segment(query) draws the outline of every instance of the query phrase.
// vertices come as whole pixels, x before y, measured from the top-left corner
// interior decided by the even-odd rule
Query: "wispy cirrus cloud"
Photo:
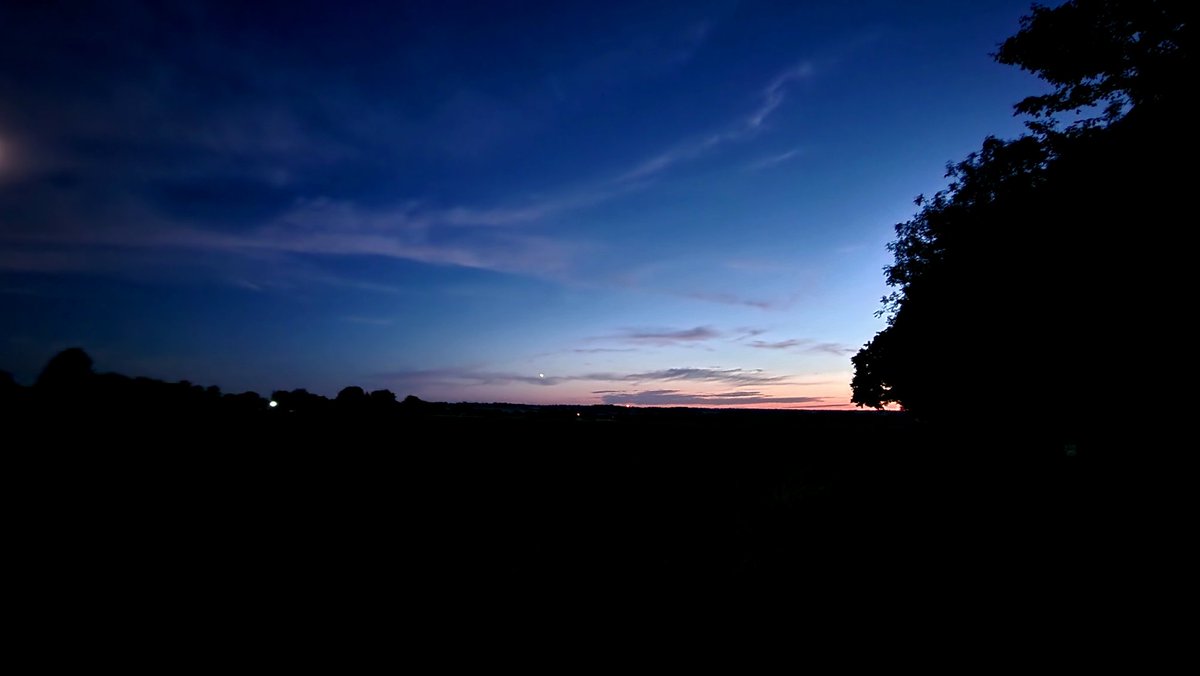
[[[770,118],[782,105],[792,84],[811,78],[816,73],[812,62],[805,61],[791,67],[772,78],[760,94],[758,105],[746,116],[738,120],[727,129],[683,141],[668,149],[645,159],[613,180],[617,183],[626,183],[645,179],[678,164],[699,158],[725,144],[745,140],[762,129]],[[791,155],[780,159],[775,163],[785,161],[795,154]]]
[[[634,382],[649,381],[677,381],[714,382],[726,383],[738,385],[780,383],[788,380],[788,376],[776,376],[768,375],[760,369],[748,370],[739,368],[727,369],[695,368],[672,368],[661,370],[623,375],[615,380]]]
[[[420,384],[434,384],[479,386],[492,385],[506,385],[516,383],[543,386],[552,386],[566,382],[570,378],[554,377],[546,377],[541,374],[524,374],[511,372],[491,371],[484,369],[451,367],[447,368],[407,370],[381,373],[376,376],[380,381],[415,385]]]
[[[733,340],[736,342],[742,341],[748,338],[752,338],[768,332],[768,330],[764,328],[752,327],[740,327],[735,330],[736,335]]]
[[[686,160],[696,159],[725,143],[741,140],[758,131],[784,101],[790,84],[813,77],[815,70],[811,62],[803,62],[776,75],[761,92],[759,105],[749,114],[725,130],[682,142],[671,148],[639,162],[629,169],[613,177],[565,190],[554,196],[519,205],[484,207],[462,205],[439,209],[420,210],[412,203],[402,210],[408,222],[428,226],[506,226],[535,222],[557,214],[600,203],[638,187],[640,181]],[[689,33],[697,46],[707,32],[707,26],[702,25]],[[799,148],[768,159],[772,163],[784,162],[800,152]]]
[[[801,346],[811,342],[803,339],[790,339],[786,340],[773,342],[757,340],[749,343],[751,347],[763,349],[788,349]]]
[[[520,229],[465,226],[469,214],[457,212],[455,227],[448,231],[436,214],[416,212],[410,203],[390,208],[365,208],[353,202],[322,199],[299,199],[292,207],[261,224],[226,232],[184,223],[142,209],[99,214],[93,223],[54,224],[44,228],[9,229],[0,239],[23,249],[11,260],[0,254],[0,269],[21,269],[36,264],[42,267],[95,269],[96,257],[79,251],[103,246],[106,255],[137,259],[137,252],[162,251],[204,251],[249,256],[272,254],[313,254],[337,256],[376,256],[440,265],[490,270],[546,278],[556,277],[568,269],[576,253],[587,245]],[[495,223],[503,219],[493,214]]]
[[[797,148],[783,153],[767,156],[754,161],[745,166],[747,171],[761,171],[770,168],[788,161],[796,157],[801,153],[801,149]]]
[[[724,290],[719,291],[700,288],[680,288],[675,275],[680,269],[694,268],[696,261],[670,261],[660,260],[630,267],[613,276],[610,283],[621,288],[642,293],[662,295],[723,305],[749,307],[770,311],[782,310],[793,306],[809,293],[799,291],[774,297],[748,296]],[[741,272],[776,274],[788,270],[785,266],[780,265],[770,269],[763,267],[751,269],[748,264],[742,268],[734,267],[738,263],[731,264],[723,263],[722,266]]]
[[[757,340],[747,343],[750,347],[772,350],[786,350],[795,349],[807,352],[822,352],[839,356],[855,352],[856,349],[837,342],[821,342],[810,339],[804,338],[800,339],[789,339],[778,341],[769,341]]]
[[[813,77],[815,70],[813,65],[806,61],[777,74],[761,92],[758,106],[749,114],[736,122],[728,129],[685,141],[637,163],[633,167],[610,178],[564,191],[558,195],[521,205],[479,208],[463,205],[410,214],[416,221],[428,225],[503,226],[534,222],[556,214],[600,203],[638,187],[640,181],[682,162],[699,158],[722,144],[742,140],[759,130],[784,101],[790,84]],[[768,165],[786,161],[800,152],[799,148],[768,159]],[[697,46],[707,32],[707,26],[702,25],[690,32]],[[685,51],[689,54],[694,45]]]
[[[614,353],[625,353],[637,351],[637,348],[573,348],[570,352],[580,354],[591,354]]]
[[[694,343],[711,340],[721,337],[721,333],[712,327],[706,326],[697,326],[689,329],[627,329],[610,338],[626,342],[661,346]]]
[[[629,170],[619,175],[614,179],[614,183],[628,183],[648,178],[684,161],[696,159],[722,144],[740,137],[743,133],[734,134],[725,132],[712,134],[696,139],[682,142],[667,150],[643,160]]]
[[[535,218],[534,212],[475,212],[456,210],[444,213],[416,213],[407,205],[394,209],[369,210],[349,203],[319,200],[301,202],[293,210],[239,239],[225,240],[225,244],[232,247],[264,248],[297,253],[317,253],[341,255],[376,255],[429,263],[550,277],[568,267],[574,246],[559,238],[511,229],[475,228],[459,233],[473,218],[487,225],[504,225]],[[456,231],[447,233],[438,225],[457,225]]]
[[[842,356],[856,352],[857,348],[834,342],[822,342],[814,344],[807,350],[811,352],[823,352],[837,356]]]
[[[762,92],[762,99],[758,108],[745,119],[745,129],[754,130],[762,126],[768,119],[784,102],[789,86],[793,83],[811,78],[816,73],[812,62],[804,61],[780,73],[773,78]]]
[[[581,253],[595,247],[548,228],[557,218],[645,188],[653,176],[758,133],[779,110],[793,85],[814,75],[811,63],[801,63],[770,77],[747,112],[714,131],[689,138],[612,174],[549,187],[539,198],[440,204],[421,195],[384,203],[361,198],[371,191],[341,190],[332,198],[313,193],[346,171],[377,181],[372,149],[385,146],[396,154],[417,135],[405,121],[404,141],[364,137],[389,110],[351,96],[337,105],[320,96],[299,106],[281,104],[273,95],[281,85],[304,86],[298,74],[285,70],[271,76],[243,66],[257,59],[253,49],[228,53],[204,49],[220,66],[217,71],[244,85],[245,100],[228,102],[214,95],[214,106],[192,109],[178,102],[191,99],[173,78],[140,77],[115,70],[109,75],[130,86],[108,119],[78,112],[87,108],[38,99],[28,112],[15,116],[27,132],[26,147],[4,140],[7,157],[44,157],[42,164],[21,161],[19,175],[29,183],[19,197],[21,208],[38,216],[25,222],[12,218],[0,232],[0,269],[18,271],[95,271],[145,269],[159,252],[186,259],[190,252],[217,252],[247,263],[260,255],[278,255],[277,269],[311,255],[347,257],[370,256],[552,279],[568,279]],[[608,57],[614,64],[630,60],[677,68],[705,43],[711,23],[701,20],[666,38],[651,36],[628,51]],[[684,295],[709,302],[774,310],[787,302],[702,292]],[[646,345],[695,344],[706,337],[682,335],[627,337]],[[219,274],[248,290],[279,289],[280,285],[250,274]],[[162,54],[166,72],[189,73],[185,50]],[[65,134],[38,134],[39,121],[52,116]],[[188,41],[204,43],[204,25],[189,26]],[[63,136],[87,140],[74,146],[56,141]],[[214,79],[195,82],[208,92]],[[152,34],[153,20],[138,28]],[[319,126],[312,121],[327,119],[336,123]],[[22,110],[0,103],[0,110]],[[123,180],[128,189],[112,189]]]
[[[703,394],[687,393],[671,389],[645,390],[634,392],[603,393],[602,400],[605,404],[648,406],[687,406],[710,407],[767,405],[773,406],[802,405],[820,405],[828,397],[790,396],[774,396],[755,391]]]
[[[825,383],[794,383],[788,375],[772,375],[757,369],[750,370],[739,368],[693,368],[689,367],[627,373],[601,372],[562,375],[550,374],[527,374],[471,368],[452,368],[399,371],[377,374],[381,380],[409,383],[424,383],[480,385],[498,385],[520,383],[542,386],[553,386],[569,382],[605,382],[620,383],[673,382],[720,383],[737,387],[785,384],[794,385],[819,385]]]
[[[752,307],[765,310],[771,310],[782,309],[792,304],[793,300],[769,300],[746,298],[733,294],[721,292],[711,292],[696,291],[679,294],[687,298],[720,304]]]

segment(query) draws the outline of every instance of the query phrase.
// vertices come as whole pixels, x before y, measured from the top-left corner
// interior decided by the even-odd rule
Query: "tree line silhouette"
[[[924,419],[974,426],[998,408],[1023,412],[1018,427],[1072,442],[1102,438],[1116,405],[1126,413],[1158,406],[1162,395],[1176,388],[1177,373],[1136,363],[1144,353],[1173,344],[1162,305],[1184,286],[1188,247],[1179,223],[1191,209],[1190,151],[1196,146],[1189,94],[1196,78],[1189,4],[1173,0],[1073,0],[1053,9],[1035,5],[1017,33],[1002,43],[993,58],[1035,74],[1053,87],[1049,93],[1028,97],[1015,105],[1016,114],[1030,115],[1027,133],[1011,141],[988,136],[978,151],[947,167],[948,186],[931,197],[917,197],[917,215],[897,226],[885,279],[896,290],[882,300],[888,325],[854,356],[853,402],[870,408],[896,404]]]
[[[383,389],[368,392],[359,386],[346,386],[332,399],[303,389],[277,390],[267,399],[255,392],[223,393],[217,385],[205,387],[187,381],[171,382],[145,377],[132,377],[116,373],[96,373],[90,356],[80,347],[63,350],[49,360],[31,387],[21,386],[8,372],[0,372],[0,402],[9,410],[83,414],[101,416],[151,415],[177,417],[241,416],[259,414],[277,407],[282,412],[297,412],[310,415],[331,414],[379,415],[419,410],[427,403],[411,395],[401,402],[391,390]]]

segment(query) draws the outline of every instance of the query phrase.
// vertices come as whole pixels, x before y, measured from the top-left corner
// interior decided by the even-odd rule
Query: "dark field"
[[[37,442],[10,447],[8,480],[19,497],[16,523],[32,568],[62,581],[53,593],[95,595],[100,606],[117,598],[146,598],[151,603],[233,603],[255,598],[273,607],[387,599],[438,606],[502,599],[611,598],[613,594],[756,594],[789,586],[816,600],[877,593],[1005,593],[1038,585],[1086,587],[1111,543],[1146,537],[1114,478],[1113,458],[1079,446],[1071,456],[1059,441],[1009,439],[1000,423],[986,435],[936,431],[900,413],[749,411],[424,405],[424,410],[375,415],[328,412],[312,416],[275,410],[215,419],[174,415],[48,421],[32,416],[22,422],[40,431]]]

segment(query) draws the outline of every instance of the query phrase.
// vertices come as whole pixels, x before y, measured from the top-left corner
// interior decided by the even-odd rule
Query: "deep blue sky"
[[[715,405],[843,406],[849,401],[850,355],[883,326],[877,317],[893,224],[913,215],[913,197],[942,188],[945,164],[975,150],[986,135],[1014,136],[1022,129],[1010,105],[1043,87],[1026,73],[994,63],[988,53],[1015,30],[1028,2],[721,2],[666,3],[394,2],[5,3],[0,10],[0,340],[0,366],[27,384],[58,349],[82,345],[101,370],[218,385],[228,391],[306,388],[329,396],[350,383],[438,400]]]

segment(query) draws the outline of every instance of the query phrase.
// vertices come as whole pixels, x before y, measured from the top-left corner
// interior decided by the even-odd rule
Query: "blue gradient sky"
[[[976,149],[986,134],[1013,136],[1022,128],[1010,105],[1043,87],[1027,74],[993,63],[988,53],[1016,30],[1027,2],[994,2],[374,3],[145,3],[5,3],[0,12],[0,205],[0,365],[25,383],[62,347],[83,346],[102,370],[219,385],[228,391],[306,388],[329,396],[350,383],[430,400],[806,407],[847,406],[852,353],[874,335],[893,225],[912,216],[914,196],[942,188],[945,164]]]

